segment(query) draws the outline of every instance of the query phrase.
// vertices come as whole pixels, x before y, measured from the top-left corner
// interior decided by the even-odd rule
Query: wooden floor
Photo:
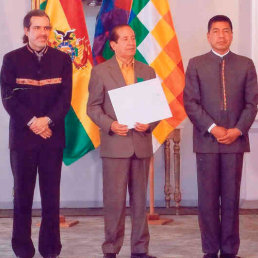
[[[202,254],[199,229],[198,224],[198,220],[196,215],[162,215],[161,218],[170,218],[174,221],[166,225],[150,225],[151,240],[150,243],[150,253],[160,258],[201,258]],[[71,220],[79,220],[79,224],[70,228],[61,228],[62,245],[63,246],[60,258],[97,258],[102,257],[101,245],[103,240],[103,216],[67,216],[66,219]],[[239,255],[245,258],[258,258],[258,215],[253,211],[248,210],[246,215],[240,215],[240,223],[241,245]],[[12,218],[0,218],[0,258],[14,257],[10,243],[12,223]],[[130,258],[130,217],[126,217],[126,226],[124,244],[118,258]],[[33,217],[32,236],[36,248],[37,248],[39,227],[36,224],[40,222],[40,217]],[[74,213],[79,211],[66,210],[66,212]],[[37,251],[35,258],[41,257]],[[101,213],[99,208],[97,212]],[[3,216],[3,211],[0,212]]]

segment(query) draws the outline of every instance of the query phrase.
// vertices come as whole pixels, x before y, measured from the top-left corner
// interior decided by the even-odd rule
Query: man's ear
[[[25,27],[24,28],[24,33],[27,37],[28,36],[29,30],[29,28]]]
[[[111,41],[110,42],[110,46],[113,51],[115,51],[116,43],[117,42]]]
[[[211,33],[207,32],[207,39],[209,43],[210,41],[210,34]]]

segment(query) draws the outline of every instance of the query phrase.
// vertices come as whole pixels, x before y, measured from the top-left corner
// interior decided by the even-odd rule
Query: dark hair
[[[34,9],[27,13],[23,20],[23,27],[29,29],[31,25],[31,18],[34,17],[46,17],[50,20],[49,16],[42,10],[38,9]],[[28,38],[24,33],[23,39],[23,43],[28,43]]]
[[[126,24],[119,24],[121,25],[116,25],[111,31],[109,35],[109,42],[113,41],[117,43],[119,36],[117,32],[120,28],[126,27],[130,27],[131,29],[130,25]],[[111,51],[112,50],[113,50],[111,46],[110,44]]]
[[[230,26],[232,32],[233,30],[233,28],[232,23],[229,17],[228,17],[224,15],[217,15],[213,17],[209,20],[208,25],[208,32],[210,32],[211,28],[213,23],[218,22],[227,22]]]

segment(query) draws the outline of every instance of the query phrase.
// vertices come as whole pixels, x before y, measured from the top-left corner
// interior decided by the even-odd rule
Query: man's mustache
[[[49,38],[46,36],[40,36],[36,38],[39,39],[43,39],[47,40]]]

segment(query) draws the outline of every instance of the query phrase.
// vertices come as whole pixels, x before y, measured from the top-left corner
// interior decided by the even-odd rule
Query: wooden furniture
[[[181,200],[180,181],[180,128],[177,128],[172,132],[166,140],[164,144],[165,160],[165,183],[164,190],[165,196],[166,208],[170,208],[171,195],[173,194],[176,207],[176,214],[179,214],[179,209]],[[174,192],[171,184],[170,175],[171,168],[170,164],[170,160],[171,150],[170,143],[171,139],[173,142],[173,147],[174,175]]]

